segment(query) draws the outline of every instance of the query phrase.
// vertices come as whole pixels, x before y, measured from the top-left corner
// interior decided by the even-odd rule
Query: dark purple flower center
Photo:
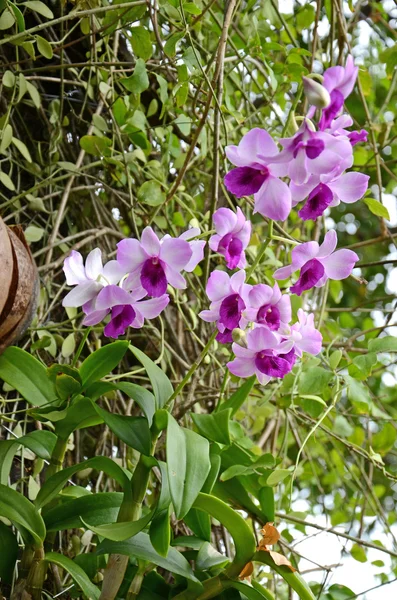
[[[308,131],[308,132],[303,133],[296,137],[293,143],[293,157],[296,158],[300,150],[304,150],[308,159],[315,159],[321,154],[325,147],[323,140],[318,139],[314,138],[312,132]],[[310,136],[306,142],[305,140],[305,134]]]
[[[233,341],[232,334],[232,330],[228,329],[225,329],[223,333],[219,331],[216,337],[216,340],[221,343],[230,343]]]
[[[322,215],[326,208],[329,206],[333,199],[333,194],[330,188],[326,185],[321,183],[313,189],[309,196],[307,201],[303,207],[298,213],[299,217],[305,220],[313,220]]]
[[[261,187],[269,175],[269,170],[264,166],[257,164],[255,168],[251,167],[240,167],[233,169],[226,174],[224,181],[226,186],[229,191],[238,197],[255,194]]]
[[[233,233],[229,233],[224,236],[221,240],[218,247],[218,251],[224,255],[227,262],[228,268],[232,269],[236,268],[240,260],[243,249],[243,245],[240,239],[233,237]]]
[[[245,308],[245,304],[240,295],[238,294],[232,294],[225,298],[222,302],[220,308],[220,317],[219,322],[225,327],[230,330],[238,327],[241,317],[241,313]]]
[[[351,144],[353,146],[360,142],[365,142],[367,141],[368,133],[366,130],[361,130],[359,131],[354,131],[348,134],[348,137]]]
[[[323,109],[319,123],[319,129],[322,131],[328,128],[333,120],[338,114],[343,106],[344,100],[344,96],[340,91],[335,89],[330,94],[331,99],[331,103],[327,108]]]
[[[290,289],[291,292],[297,294],[299,297],[302,293],[302,292],[310,289],[315,286],[318,281],[323,277],[324,273],[324,268],[321,262],[316,259],[311,259],[302,267],[300,272],[300,276],[298,280]]]
[[[134,321],[136,314],[132,306],[130,305],[119,305],[112,308],[111,313],[111,319],[109,323],[105,326],[104,330],[104,334],[108,337],[117,338],[121,335],[124,335],[125,331],[130,324]]]
[[[150,296],[159,297],[165,293],[167,288],[167,279],[164,270],[162,261],[157,257],[151,257],[144,262],[142,269],[140,278],[142,286]]]
[[[273,377],[282,378],[291,371],[295,362],[295,354],[293,348],[288,354],[274,355],[271,350],[262,351],[257,353],[255,359],[255,365],[258,370],[268,376]]]
[[[258,311],[256,321],[261,324],[267,325],[268,329],[275,331],[279,329],[281,321],[280,316],[280,312],[277,306],[266,304],[261,307]]]

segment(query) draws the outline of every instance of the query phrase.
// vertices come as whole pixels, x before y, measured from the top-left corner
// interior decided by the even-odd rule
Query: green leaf
[[[115,368],[120,362],[124,356],[128,348],[128,342],[124,341],[117,341],[102,347],[91,354],[86,358],[79,369],[84,389],[90,384],[101,379]]]
[[[227,409],[216,413],[208,414],[201,414],[191,413],[191,417],[194,423],[201,434],[208,439],[228,446],[231,442],[230,438],[229,425],[232,409]]]
[[[15,186],[11,178],[4,172],[0,171],[0,181],[7,189],[11,191],[15,191]],[[26,228],[29,229],[29,228],[30,227]]]
[[[34,225],[31,225],[26,228],[25,232],[25,237],[28,242],[31,243],[37,242],[41,240],[44,234],[44,230],[41,228]]]
[[[183,6],[183,10],[188,13],[193,15],[197,15],[201,14],[202,10],[193,2],[188,2],[181,5]]]
[[[171,510],[171,505],[169,507],[157,513],[154,517],[150,525],[149,536],[150,534],[150,540],[155,550],[163,557],[167,556],[171,538],[170,516]]]
[[[49,19],[53,19],[54,17],[53,13],[49,7],[44,3],[38,0],[29,0],[21,3],[31,10],[40,14],[45,17]]]
[[[228,400],[220,405],[220,410],[232,409],[232,416],[239,410],[249,395],[256,381],[256,376],[252,376],[246,380],[242,386],[235,392],[232,395]]]
[[[254,586],[255,582],[251,580],[251,586],[246,583],[242,582],[233,582],[233,588],[238,590],[240,592],[249,600],[274,600],[273,594],[268,590],[257,584],[258,587]]]
[[[114,434],[122,441],[130,447],[135,449],[139,452],[146,455],[150,455],[151,451],[151,435],[147,419],[144,417],[127,416],[111,413],[101,408],[93,403],[94,408],[98,414],[103,420]]]
[[[13,130],[11,124],[7,124],[5,128],[3,129],[2,134],[0,146],[0,153],[5,153],[5,150],[8,148],[12,141],[13,134]],[[3,81],[4,83],[4,79],[3,77]]]
[[[89,468],[96,469],[104,472],[115,480],[124,488],[128,488],[130,483],[129,479],[123,469],[115,462],[109,458],[105,457],[94,457],[78,464],[62,470],[51,476],[42,486],[36,498],[35,503],[36,507],[41,508],[50,502],[55,498],[64,486],[73,475],[78,472]]]
[[[151,180],[143,183],[140,187],[137,194],[139,201],[150,206],[158,206],[164,203],[166,198],[161,186],[159,183],[153,180]]]
[[[206,512],[222,523],[229,532],[233,539],[235,548],[235,556],[232,565],[228,568],[227,573],[228,577],[237,577],[246,563],[250,561],[255,551],[256,543],[251,528],[244,518],[218,498],[206,494],[200,493],[196,499],[193,506],[199,510]]]
[[[146,417],[150,428],[153,422],[153,418],[156,408],[156,401],[154,395],[147,389],[132,383],[128,382],[119,382],[116,386],[117,388],[128,396],[135,401],[142,410]]]
[[[91,600],[99,600],[100,592],[98,588],[92,583],[83,569],[71,559],[61,554],[53,552],[49,552],[45,554],[45,560],[60,567],[69,573],[75,582],[82,591],[84,595]]]
[[[166,55],[172,58],[175,57],[176,53],[176,46],[179,41],[184,38],[185,34],[185,32],[179,32],[171,35],[167,40],[164,47],[164,51]]]
[[[337,415],[335,418],[333,426],[333,431],[338,435],[342,437],[349,437],[353,434],[354,430],[347,420],[343,415]]]
[[[97,425],[103,422],[102,418],[99,416],[92,403],[89,399],[79,395],[65,411],[63,411],[58,415],[45,415],[48,419],[56,422],[55,429],[56,434],[62,439],[67,440],[71,433],[75,430]]]
[[[106,157],[111,155],[110,147],[112,146],[112,140],[106,137],[100,137],[92,135],[84,135],[80,140],[80,145],[83,150],[90,155]]]
[[[380,338],[371,339],[368,344],[368,348],[369,352],[376,352],[374,353],[383,352],[397,352],[397,337],[388,336],[378,337]]]
[[[291,475],[291,471],[290,471],[286,469],[276,469],[269,475],[265,483],[269,486],[275,486],[277,485],[284,480],[290,475]]]
[[[14,137],[12,137],[12,142],[16,147],[27,162],[31,163],[32,159],[29,151],[25,144],[20,140]]]
[[[0,17],[0,30],[3,31],[8,29],[13,26],[16,20],[15,17],[14,13],[8,8],[6,8]]]
[[[223,472],[220,477],[221,481],[227,481],[237,476],[243,475],[247,473],[252,473],[253,471],[252,467],[243,465],[232,465],[224,471]]]
[[[120,79],[120,83],[129,91],[136,94],[139,94],[148,89],[149,85],[149,79],[147,73],[145,62],[142,58],[139,58],[136,63],[135,68],[133,73],[130,77],[126,78]]]
[[[24,17],[22,13],[18,7],[13,3],[9,1],[9,6],[12,10],[14,13],[15,18],[18,26],[18,31],[20,32],[25,31],[25,24]]]
[[[131,27],[129,31],[130,31],[129,39],[130,41],[135,55],[142,59],[147,60],[152,56],[153,51],[150,33],[147,29],[141,26]]]
[[[38,35],[36,35],[36,41],[38,50],[41,55],[50,60],[53,56],[53,50],[51,44],[44,38]]]
[[[333,377],[333,373],[330,372],[319,366],[315,366],[302,373],[302,374],[299,380],[299,394],[311,394],[315,395],[320,394],[326,388]]]
[[[135,521],[110,523],[108,524],[96,526],[83,521],[84,525],[89,529],[101,537],[114,541],[124,541],[134,536],[145,528],[153,518],[156,509],[151,510],[145,516]]]
[[[367,354],[361,355],[354,358],[351,364],[348,365],[348,371],[350,376],[356,379],[361,380],[366,380],[371,373],[372,368],[377,362],[377,357],[376,353],[372,352],[368,352]]]
[[[276,565],[268,552],[260,551],[253,556],[253,561],[268,565],[285,580],[288,585],[296,592],[301,600],[316,600],[308,585],[300,575],[296,572],[292,572],[288,567]]]
[[[17,347],[8,347],[0,357],[0,378],[18,391],[28,403],[37,406],[41,406],[53,402],[56,398],[56,394],[54,386],[47,374],[45,367],[35,358],[27,352]]]
[[[363,199],[364,203],[368,206],[369,209],[374,215],[382,217],[388,220],[390,220],[390,216],[388,210],[382,203],[375,199],[367,197]]]
[[[208,570],[215,566],[225,565],[226,563],[230,562],[230,559],[219,552],[206,540],[201,546],[198,552],[196,559],[196,568],[202,571]]]
[[[7,584],[11,584],[13,579],[13,574],[19,550],[17,539],[11,528],[6,526],[3,522],[0,522],[0,577],[1,581]]]
[[[166,403],[168,401],[174,390],[170,381],[163,371],[148,357],[140,350],[131,345],[128,347],[134,355],[144,367],[152,385],[153,391],[157,404],[157,408],[162,408]]]
[[[175,512],[178,519],[183,518],[192,506],[195,499],[202,488],[210,471],[209,444],[207,440],[194,432],[180,427],[174,418],[169,414],[168,420],[166,450],[167,454],[167,463],[169,487]]]
[[[50,460],[56,441],[56,437],[52,432],[36,430],[18,438],[8,440],[0,441],[0,482],[7,485],[13,458],[21,446],[30,450],[38,457],[46,460]]]
[[[26,83],[27,87],[27,90],[36,108],[40,108],[41,104],[41,98],[39,93],[36,87],[31,82],[27,81]]]
[[[97,552],[99,555],[112,553],[125,555],[133,557],[153,563],[157,566],[193,581],[198,582],[187,560],[175,548],[170,547],[166,558],[157,553],[150,541],[149,535],[141,532],[130,539],[122,542],[105,541],[100,543]]]
[[[384,455],[392,449],[397,439],[397,433],[395,427],[390,423],[385,423],[379,431],[373,436],[371,445],[373,450],[379,454]]]
[[[10,520],[21,533],[26,542],[30,542],[29,535],[32,537],[36,546],[41,546],[46,536],[46,530],[44,522],[41,516],[32,503],[18,492],[4,485],[0,484],[0,516],[4,517]]]
[[[61,497],[63,501],[53,508],[46,510],[44,518],[46,526],[48,531],[61,531],[67,529],[82,528],[82,522],[89,522],[93,526],[99,526],[105,523],[113,522],[117,520],[119,512],[123,499],[123,494],[114,492],[101,492],[103,493],[90,494],[71,499],[63,494]],[[65,491],[71,489],[66,487]]]
[[[13,72],[8,69],[8,70],[4,73],[2,81],[4,86],[6,87],[13,88],[15,84],[15,76]]]
[[[367,558],[366,553],[363,547],[358,544],[353,544],[353,545],[350,552],[352,557],[357,561],[362,563],[367,562]]]

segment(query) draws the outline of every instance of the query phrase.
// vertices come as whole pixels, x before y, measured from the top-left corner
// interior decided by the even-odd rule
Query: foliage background
[[[297,93],[303,75],[340,62],[350,49],[360,67],[359,83],[346,105],[359,128],[370,130],[369,142],[355,147],[355,167],[371,176],[371,195],[390,210],[390,222],[378,204],[363,201],[334,208],[324,223],[338,230],[340,246],[357,249],[361,265],[354,278],[330,285],[328,297],[311,297],[308,302],[321,319],[325,353],[320,360],[305,360],[299,372],[265,388],[255,385],[245,405],[236,413],[234,434],[256,453],[271,452],[280,459],[280,469],[292,468],[299,457],[290,507],[290,476],[276,487],[276,516],[283,534],[285,548],[315,583],[314,593],[325,600],[343,600],[365,591],[354,576],[347,591],[336,585],[339,562],[363,561],[375,587],[397,578],[395,508],[397,474],[395,354],[368,355],[369,341],[395,330],[397,212],[395,205],[397,169],[396,83],[397,79],[396,12],[393,2],[324,1],[279,3],[275,0],[239,0],[229,6],[218,0],[187,2],[172,0],[130,2],[98,0],[31,2],[0,1],[0,33],[1,88],[0,209],[5,223],[22,223],[39,269],[41,284],[40,301],[36,318],[21,344],[47,365],[55,361],[68,364],[84,333],[78,312],[60,308],[66,290],[61,265],[72,247],[84,253],[98,245],[111,257],[118,239],[137,235],[144,225],[153,225],[159,233],[180,234],[192,220],[207,231],[214,207],[236,205],[221,183],[226,167],[224,145],[237,142],[250,127],[261,126],[279,137],[293,104],[301,115],[305,102]],[[129,330],[128,338],[158,363],[178,386],[200,353],[212,331],[197,319],[198,311],[207,306],[204,291],[209,264],[208,260],[190,276],[188,291],[177,293],[165,315],[140,331]],[[184,426],[193,427],[188,412],[209,413],[238,386],[225,369],[230,350],[215,344],[177,398],[173,414]],[[108,455],[128,466],[134,459],[127,447],[104,426],[75,432],[66,455],[67,466],[96,455]],[[36,428],[20,399],[4,385],[1,398],[1,437],[9,439]],[[334,567],[324,564],[321,552],[337,533],[317,535],[310,545],[295,545],[297,540],[316,533],[300,522],[305,519],[324,527],[337,528],[357,541],[340,538]],[[18,490],[32,497],[41,477],[27,452],[17,457],[11,477]],[[252,274],[252,282],[272,281],[273,270],[286,262],[288,249],[274,239]],[[319,402],[301,396],[315,394],[329,404],[337,372],[344,391],[337,405],[320,424],[302,449],[303,441],[325,409]],[[302,223],[293,211],[284,229],[296,239],[318,238],[322,224]],[[267,233],[267,224],[256,214],[249,256],[252,264]],[[78,481],[98,491],[112,490],[112,481],[93,472]],[[125,377],[145,385],[146,375],[130,358],[119,367]],[[114,413],[130,414],[133,404],[120,395],[107,400]],[[83,352],[83,357],[101,345],[101,328],[93,328]],[[65,532],[59,547],[71,557],[70,532]],[[359,597],[378,598],[392,592],[392,586]],[[385,552],[368,550],[368,543],[382,543]],[[246,198],[239,203],[249,215],[252,203]],[[306,547],[311,562],[302,561]],[[225,60],[217,50],[224,43]],[[294,297],[295,311],[303,300]],[[219,550],[224,544],[215,531]],[[279,588],[277,598],[289,593]]]

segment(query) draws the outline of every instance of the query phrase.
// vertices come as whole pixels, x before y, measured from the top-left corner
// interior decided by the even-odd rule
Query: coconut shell
[[[0,353],[7,347],[15,342],[21,336],[31,323],[36,309],[39,289],[39,281],[37,269],[23,234],[22,229],[18,226],[12,228],[5,226],[0,218],[0,272],[2,284],[0,291],[0,308],[2,307],[0,315]]]

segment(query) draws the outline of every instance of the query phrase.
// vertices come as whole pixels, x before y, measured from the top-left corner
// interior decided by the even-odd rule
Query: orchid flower
[[[343,136],[336,137],[324,131],[316,131],[312,129],[313,125],[305,120],[295,135],[290,138],[279,139],[284,149],[275,160],[287,163],[287,173],[293,183],[301,185],[307,182],[311,175],[319,176],[332,173],[335,177],[351,166],[353,162],[352,148],[348,139]]]
[[[353,119],[348,114],[344,114],[331,121],[326,131],[334,136],[344,136],[348,138],[352,146],[353,146],[360,142],[367,142],[368,132],[364,130],[350,132],[345,129],[353,124]]]
[[[345,100],[352,93],[358,74],[358,67],[355,66],[353,57],[349,55],[346,61],[345,67],[339,66],[330,67],[324,72],[323,81],[323,85],[330,94],[331,102],[322,112],[321,118],[319,122],[319,129],[323,130],[327,128],[331,122],[341,111]]]
[[[275,160],[280,151],[270,135],[264,129],[254,128],[243,137],[238,146],[232,145],[226,147],[226,154],[231,163],[238,167],[228,172],[224,181],[228,190],[239,198],[246,195],[254,195],[255,205],[254,212],[258,212],[262,215],[274,220],[285,220],[288,216],[291,209],[291,198],[289,189],[286,183],[278,178],[287,174],[287,167]]]
[[[298,322],[291,326],[290,331],[289,338],[293,345],[294,350],[297,356],[301,357],[303,352],[313,355],[317,355],[321,352],[322,342],[322,334],[314,327],[314,315],[305,313],[302,309],[298,309]]]
[[[278,269],[274,274],[274,279],[281,280],[288,278],[295,271],[300,270],[300,275],[298,281],[289,290],[299,296],[305,291],[315,287],[321,287],[326,283],[327,279],[340,280],[347,278],[351,274],[358,257],[356,253],[347,249],[335,250],[337,243],[337,235],[334,230],[330,230],[325,235],[323,243],[320,245],[314,241],[303,243],[293,248],[292,253],[292,261],[291,265]]]
[[[244,250],[248,246],[251,234],[251,222],[245,219],[244,213],[238,207],[235,214],[231,209],[225,208],[219,208],[213,215],[213,222],[217,233],[211,237],[209,241],[209,245],[212,251],[219,253],[224,256],[226,260],[226,264],[229,269],[244,268],[246,263],[245,254]]]
[[[200,233],[200,229],[196,227],[192,227],[181,234],[178,239],[187,241],[192,251],[192,255],[191,258],[184,268],[185,272],[192,272],[196,267],[204,258],[204,248],[207,243],[203,240],[194,240],[193,238],[197,237]],[[160,241],[161,245],[168,237],[170,237],[167,233]]]
[[[233,361],[228,362],[227,366],[230,372],[236,376],[246,378],[255,374],[261,384],[267,384],[272,377],[283,378],[293,367],[296,359],[294,349],[286,350],[281,338],[278,334],[271,332],[268,328],[261,326],[257,326],[246,334],[246,347],[233,342],[232,349],[236,357]]]
[[[243,311],[248,307],[248,296],[252,286],[245,283],[245,271],[241,270],[230,277],[228,274],[222,271],[217,270],[212,272],[207,282],[206,291],[208,298],[211,300],[210,309],[202,311],[198,314],[204,321],[211,322],[216,322],[219,332],[216,339],[223,343],[232,342],[232,330],[239,327],[243,329],[249,321],[243,317]]]
[[[103,265],[101,255],[101,250],[98,247],[88,254],[84,266],[83,257],[79,252],[72,250],[69,256],[65,259],[63,268],[66,278],[67,285],[77,286],[64,297],[62,304],[65,307],[77,307],[82,306],[96,298],[100,291],[107,286],[117,284],[124,276],[126,272],[123,268],[116,260],[112,260]]]
[[[191,261],[193,256],[193,250],[189,242],[184,239],[166,236],[161,242],[151,227],[147,227],[142,231],[141,241],[131,238],[123,240],[117,244],[117,260],[128,274],[124,289],[133,289],[142,286],[150,296],[158,298],[164,295],[168,284],[178,289],[186,289],[186,282],[180,271],[192,267]]]
[[[285,328],[291,319],[291,304],[289,295],[282,295],[277,282],[273,288],[264,284],[258,284],[252,287],[248,297],[249,307],[243,312],[244,316],[250,321],[267,327],[273,331],[278,331]]]
[[[146,291],[141,287],[136,290],[129,293],[124,289],[116,285],[109,285],[101,290],[96,298],[84,305],[83,309],[86,314],[82,324],[89,326],[95,325],[101,321],[110,313],[111,319],[104,329],[104,334],[109,337],[116,338],[124,334],[127,327],[140,328],[143,326],[145,318],[152,319],[158,316],[169,303],[169,297],[166,293],[161,297],[142,300],[146,295]]]
[[[306,183],[299,186],[291,182],[290,187],[293,203],[294,206],[307,197],[307,201],[297,215],[304,220],[313,220],[322,215],[326,208],[336,206],[343,202],[348,204],[356,202],[363,197],[368,187],[369,176],[356,172],[347,172],[335,178],[326,175],[318,177],[313,174]]]

